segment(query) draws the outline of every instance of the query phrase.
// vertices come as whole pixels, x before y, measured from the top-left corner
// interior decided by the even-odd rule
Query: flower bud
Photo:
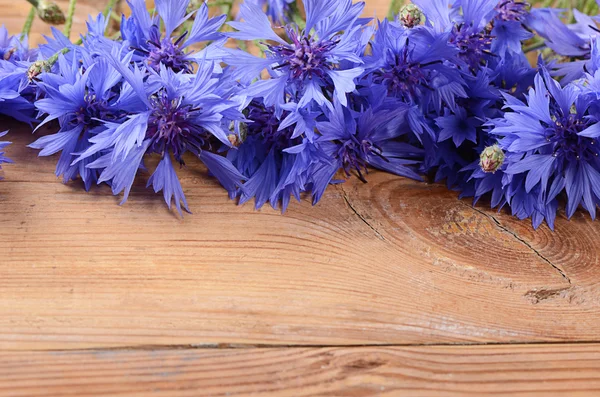
[[[16,49],[15,48],[11,48],[7,50],[6,50],[3,55],[3,59],[6,61],[8,61],[16,51]]]
[[[27,72],[27,76],[29,81],[32,82],[38,78],[36,77],[42,73],[50,71],[50,67],[46,61],[39,60],[33,63],[32,63]]]
[[[487,173],[495,173],[503,164],[505,159],[505,155],[503,151],[498,144],[494,144],[494,145],[486,147],[483,151],[480,156],[480,166],[483,171]]]
[[[239,136],[235,134],[229,134],[227,137],[233,148],[234,147],[238,147],[240,146],[242,142]]]
[[[399,22],[404,26],[409,29],[419,25],[424,21],[424,15],[420,9],[416,5],[412,4],[407,4],[401,8],[398,17]]]
[[[43,0],[39,0],[37,8],[37,13],[40,19],[45,22],[49,24],[56,25],[60,25],[65,23],[65,17],[61,9],[54,3],[49,1]]]

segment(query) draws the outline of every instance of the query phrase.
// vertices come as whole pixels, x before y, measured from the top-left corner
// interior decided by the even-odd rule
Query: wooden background
[[[62,184],[53,174],[56,158],[41,158],[25,145],[33,140],[28,128],[3,119],[1,129],[11,128],[9,154],[17,163],[4,167],[5,180],[0,183],[0,396],[23,396],[427,396],[500,395],[511,396],[597,396],[600,392],[600,274],[599,259],[600,224],[579,213],[569,223],[561,212],[554,234],[544,226],[534,233],[529,223],[488,209],[484,202],[475,208],[440,185],[419,184],[378,172],[370,173],[368,186],[352,178],[347,184],[330,188],[321,203],[313,209],[308,200],[293,204],[284,216],[268,208],[256,212],[251,205],[237,207],[197,163],[179,173],[193,214],[182,219],[166,209],[161,196],[150,193],[139,180],[128,203],[121,207],[105,185],[85,194],[80,183]],[[1,21],[17,33],[28,10],[24,2],[0,0]],[[368,1],[370,15],[386,13],[386,2]],[[103,4],[82,4],[75,27],[80,30],[85,13]],[[47,28],[36,23],[34,41]]]

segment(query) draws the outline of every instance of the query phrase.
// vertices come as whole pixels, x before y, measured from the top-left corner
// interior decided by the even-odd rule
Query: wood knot
[[[560,296],[566,291],[570,289],[570,287],[563,287],[565,288],[549,289],[537,289],[528,291],[524,296],[530,300],[533,304],[537,304],[542,301],[555,298]]]
[[[386,364],[386,362],[382,360],[374,358],[376,359],[359,359],[343,365],[346,370],[355,371],[365,371],[377,368]]]

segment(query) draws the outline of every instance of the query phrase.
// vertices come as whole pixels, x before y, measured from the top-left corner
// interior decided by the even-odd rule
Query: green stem
[[[113,12],[110,12],[110,18],[114,21],[118,23],[122,22],[120,17],[117,13]]]
[[[393,19],[395,15],[399,12],[401,7],[404,3],[406,1],[402,0],[392,0],[389,10],[387,15],[388,19]]]
[[[69,3],[68,11],[67,12],[67,16],[64,29],[64,33],[67,38],[71,37],[70,36],[72,26],[74,17],[77,0],[70,0]]]
[[[216,6],[220,6],[223,14],[227,15],[227,20],[231,20],[230,15],[231,17],[231,11],[233,7],[233,0],[227,0],[223,1],[218,1],[213,4]]]
[[[31,31],[32,25],[34,20],[37,13],[37,10],[35,6],[32,6],[25,22],[22,31],[21,40],[23,40]]]
[[[115,6],[118,1],[119,0],[109,0],[108,4],[107,4],[102,13],[105,17],[110,13]]]
[[[546,45],[545,41],[541,41],[543,42],[533,44],[524,48],[522,52],[527,53],[545,48],[546,46]]]

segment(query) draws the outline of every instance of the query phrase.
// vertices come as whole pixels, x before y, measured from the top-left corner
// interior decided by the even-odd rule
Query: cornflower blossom
[[[70,61],[61,54],[58,59],[55,71],[43,73],[38,76],[37,88],[43,93],[43,97],[35,102],[36,108],[45,116],[39,127],[57,119],[60,127],[56,133],[41,137],[29,146],[41,150],[39,156],[47,156],[61,152],[56,169],[56,176],[62,176],[65,183],[81,177],[87,191],[97,180],[98,174],[96,170],[86,167],[94,158],[89,158],[84,161],[74,163],[78,153],[87,150],[90,146],[90,140],[106,129],[104,122],[119,120],[127,114],[124,102],[128,96],[128,90],[120,88],[121,76],[103,57],[93,59],[86,53],[82,51],[81,63],[73,56]]]
[[[252,122],[241,125],[240,140],[237,150],[230,150],[226,156],[240,172],[248,178],[243,190],[239,191],[241,205],[254,197],[256,208],[260,208],[268,201],[274,209],[281,205],[282,212],[286,210],[292,197],[300,201],[302,192],[310,192],[312,186],[313,170],[321,164],[329,161],[328,157],[314,144],[303,136],[303,131],[308,128],[315,129],[315,122],[307,126],[301,126],[301,120],[294,126],[295,121],[290,111],[284,111],[279,117],[273,106],[267,107],[259,98],[253,100],[245,110],[247,119]],[[310,120],[320,113],[308,114],[306,118]]]
[[[128,110],[128,116],[116,120],[103,122],[104,131],[91,138],[89,148],[78,155],[72,164],[77,165],[94,156],[98,156],[94,161],[86,165],[86,169],[100,172],[98,182],[109,182],[115,195],[124,192],[123,204],[127,199],[139,168],[144,168],[143,164],[145,156],[155,154],[161,158],[148,183],[156,192],[163,191],[165,201],[170,208],[173,202],[181,215],[182,209],[190,211],[174,167],[174,161],[182,166],[186,163],[184,156],[189,153],[199,158],[228,191],[236,193],[245,178],[223,157],[209,152],[219,140],[221,145],[231,145],[227,126],[233,121],[243,120],[239,111],[240,103],[230,99],[228,92],[222,92],[219,77],[214,75],[214,66],[208,62],[199,64],[198,69],[194,75],[175,71],[162,65],[158,73],[148,66],[148,71],[131,64],[133,51],[121,58],[114,53],[107,56],[107,61],[125,81],[121,96],[115,105]]]
[[[208,60],[219,61],[223,53],[221,46],[226,38],[218,31],[226,20],[225,14],[209,19],[207,3],[202,3],[195,13],[193,22],[189,30],[180,31],[183,26],[189,26],[186,22],[194,13],[186,14],[190,0],[156,0],[156,15],[151,15],[148,11],[144,0],[131,0],[127,2],[131,9],[131,17],[127,18],[123,15],[121,25],[121,34],[124,41],[135,51],[133,60],[147,65],[159,73],[161,65],[178,72],[193,73],[194,64]],[[192,47],[199,43],[213,41],[216,42],[198,52],[193,52]],[[165,31],[161,32],[161,21]]]
[[[556,54],[561,57],[564,62],[555,63],[553,74],[562,77],[561,81],[565,84],[580,78],[584,77],[585,73],[589,72],[592,47],[592,42],[598,38],[600,31],[597,25],[596,18],[591,17],[582,13],[574,8],[573,13],[576,22],[573,24],[565,24],[561,19],[561,15],[553,10],[543,10],[547,12],[538,12],[532,15],[531,19],[531,23],[541,37],[545,39],[545,45],[551,49]]]
[[[494,129],[490,132],[499,138],[499,145],[506,154],[506,168],[503,172],[509,176],[505,184],[507,201],[512,208],[530,208],[528,216],[536,215],[533,226],[540,225],[540,218],[545,219],[552,228],[558,205],[557,197],[565,192],[567,200],[566,211],[567,217],[571,218],[580,204],[595,218],[596,207],[600,201],[600,161],[599,157],[600,133],[599,114],[590,114],[590,102],[578,85],[568,84],[563,87],[550,76],[546,69],[541,70],[525,102],[506,94],[506,106],[512,110],[506,113],[503,118],[494,120]],[[517,187],[509,178],[520,178]]]
[[[34,121],[34,108],[32,104],[33,94],[32,90],[28,86],[27,73],[28,69],[37,56],[38,52],[28,48],[27,37],[15,36],[10,36],[7,30],[4,26],[0,26],[0,113],[20,121],[30,123]]]
[[[314,195],[317,200],[321,197],[327,186],[333,179],[336,173],[341,169],[347,178],[354,174],[363,182],[367,182],[368,166],[398,175],[418,180],[422,179],[416,168],[420,162],[424,151],[401,139],[406,132],[401,126],[404,120],[403,115],[395,110],[370,108],[358,112],[350,110],[336,101],[332,109],[327,111],[328,121],[317,122],[317,128],[320,134],[316,142],[331,160],[329,164],[325,163],[319,169],[319,178],[315,178]]]
[[[362,30],[366,21],[358,18],[364,7],[364,2],[353,4],[351,0],[304,0],[307,19],[306,26],[302,31],[296,24],[290,24],[284,27],[288,42],[275,33],[267,16],[257,5],[245,2],[241,5],[240,14],[241,21],[229,22],[237,31],[227,35],[238,40],[267,40],[266,58],[259,58],[241,51],[232,51],[226,62],[236,68],[236,76],[244,83],[248,84],[265,69],[269,70],[270,78],[266,80],[261,80],[249,86],[245,93],[252,97],[262,97],[266,106],[275,106],[279,108],[289,102],[297,103],[300,110],[315,102],[319,106],[330,105],[334,97],[342,104],[347,104],[347,94],[355,90],[355,79],[363,73],[362,61],[359,55],[363,50],[365,41]]]

